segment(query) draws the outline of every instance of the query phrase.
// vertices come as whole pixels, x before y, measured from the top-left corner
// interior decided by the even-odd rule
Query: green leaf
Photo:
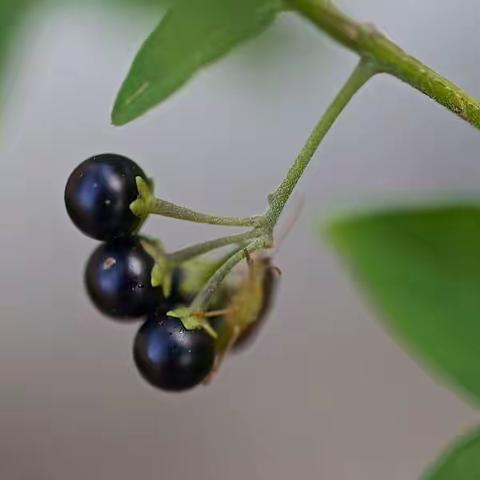
[[[8,58],[8,53],[18,28],[30,7],[36,3],[34,0],[0,0],[0,74],[3,74],[3,70],[5,65],[5,58]]]
[[[0,0],[0,51],[2,54],[2,59],[9,42],[15,33],[18,26],[23,16],[29,7],[34,4],[34,0]]]
[[[480,398],[480,203],[448,205],[427,206],[417,209],[399,209],[354,216],[338,219],[329,225],[328,235],[374,303],[384,315],[387,326],[420,358],[436,372],[465,392],[477,402]]]
[[[103,0],[107,5],[114,6],[125,6],[138,8],[139,7],[163,7],[173,3],[176,0]],[[98,0],[95,0],[95,3],[98,3]]]
[[[138,117],[162,101],[184,84],[202,67],[218,59],[226,54],[235,46],[264,30],[273,20],[282,7],[282,0],[177,0],[168,11],[158,26],[148,38],[138,53],[117,97],[112,114],[112,120],[115,125],[123,125]]]
[[[458,440],[444,453],[434,466],[430,468],[423,478],[425,480],[476,480],[480,479],[480,430],[477,430]]]

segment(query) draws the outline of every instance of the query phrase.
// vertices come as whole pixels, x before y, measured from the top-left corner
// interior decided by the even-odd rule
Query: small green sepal
[[[135,179],[138,192],[138,198],[132,202],[129,207],[133,214],[145,220],[149,214],[149,208],[151,201],[153,197],[153,182],[150,180],[146,180],[140,176],[137,176]]]
[[[156,263],[152,270],[151,275],[151,286],[156,287],[162,286],[163,293],[166,299],[170,296],[172,288],[172,282],[173,270],[167,259],[165,258],[156,260]]]
[[[141,243],[146,252],[153,258],[155,264],[151,272],[151,284],[154,288],[162,286],[163,295],[166,299],[170,296],[172,288],[173,267],[166,256],[164,248],[160,241],[142,238]]]
[[[211,336],[216,339],[218,336],[206,318],[202,318],[201,316],[193,314],[188,307],[183,306],[167,312],[167,316],[179,319],[187,330],[203,329]]]

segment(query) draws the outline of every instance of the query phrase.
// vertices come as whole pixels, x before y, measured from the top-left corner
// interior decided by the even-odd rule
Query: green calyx
[[[135,179],[138,192],[138,198],[132,202],[129,207],[132,213],[144,221],[148,216],[150,212],[150,206],[154,193],[153,194],[154,186],[152,180],[147,181],[143,178],[141,176],[137,176]]]
[[[207,319],[198,314],[196,314],[187,307],[183,306],[167,312],[167,316],[179,319],[187,330],[192,330],[203,329],[211,336],[216,339],[218,336],[217,334],[210,324]]]
[[[172,280],[174,267],[166,255],[163,246],[160,241],[150,239],[142,238],[141,243],[144,249],[153,259],[155,263],[151,273],[151,283],[152,287],[162,287],[163,294],[165,298],[169,298],[172,288]]]

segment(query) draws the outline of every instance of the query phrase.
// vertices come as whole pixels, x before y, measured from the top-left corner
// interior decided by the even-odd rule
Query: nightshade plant
[[[112,122],[118,126],[133,121],[164,100],[191,79],[198,70],[226,55],[234,47],[265,30],[281,13],[298,14],[339,43],[359,56],[358,64],[311,133],[282,182],[268,197],[268,207],[262,215],[243,218],[223,217],[197,212],[154,197],[153,184],[140,176],[136,177],[138,195],[129,207],[142,223],[151,213],[195,222],[249,228],[246,232],[197,244],[177,252],[166,254],[160,244],[150,243],[148,249],[156,262],[151,273],[152,287],[162,286],[166,297],[171,289],[173,272],[186,262],[221,247],[234,244],[235,249],[204,276],[191,301],[162,314],[181,321],[171,327],[176,331],[201,331],[217,339],[221,337],[213,327],[211,306],[230,272],[244,260],[252,261],[273,246],[273,231],[292,193],[324,137],[356,93],[375,75],[384,74],[391,75],[420,91],[475,127],[480,129],[480,103],[460,88],[411,56],[370,24],[360,23],[341,12],[328,0],[174,0],[158,26],[141,47],[119,92],[112,113]],[[323,230],[382,313],[388,325],[420,360],[476,405],[480,398],[480,203],[464,201],[353,214],[332,220]],[[475,432],[455,446],[425,474],[424,478],[434,480],[452,479],[461,480],[480,478],[480,434]],[[250,284],[244,304],[257,303],[254,313],[258,314],[261,306],[256,295],[260,290]],[[164,377],[164,371],[154,373],[152,383],[162,384]],[[151,344],[141,333],[137,345]],[[235,319],[251,315],[242,311]],[[158,338],[166,338],[162,331]]]

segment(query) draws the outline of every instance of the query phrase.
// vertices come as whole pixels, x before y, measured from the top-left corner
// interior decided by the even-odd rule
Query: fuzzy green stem
[[[253,227],[258,225],[261,217],[255,216],[243,218],[218,216],[201,213],[172,203],[161,199],[153,198],[148,203],[148,213],[161,215],[162,216],[198,223],[222,226],[247,227]]]
[[[254,231],[248,232],[236,235],[222,237],[194,245],[169,254],[168,257],[171,262],[175,264],[179,264],[183,262],[225,246],[235,244],[239,245],[243,244],[254,237]]]
[[[269,243],[269,239],[263,238],[257,238],[244,248],[241,249],[231,255],[216,271],[198,294],[197,294],[190,307],[190,312],[201,312],[207,307],[210,300],[212,298],[219,286],[236,265],[246,258],[246,252],[250,254],[266,247]]]
[[[295,9],[332,37],[338,42],[373,63],[382,71],[392,75],[405,82],[447,108],[474,126],[480,129],[480,102],[468,94],[456,85],[408,54],[371,25],[360,23],[343,14],[328,1],[322,0],[289,0],[290,6]]]
[[[272,230],[279,218],[289,198],[321,142],[332,126],[337,118],[355,94],[378,70],[371,63],[362,60],[355,69],[343,87],[330,105],[321,119],[314,128],[307,141],[289,170],[285,178],[275,192],[269,196],[270,204],[270,208],[266,215],[265,220]]]
[[[355,69],[346,83],[329,107],[322,118],[316,126],[283,181],[274,193],[269,196],[270,207],[266,214],[256,220],[257,227],[245,234],[224,239],[219,239],[189,248],[188,257],[204,253],[230,239],[252,239],[251,243],[242,249],[232,254],[216,271],[195,298],[190,307],[190,312],[199,312],[206,308],[210,300],[221,283],[236,265],[246,257],[246,252],[250,253],[270,246],[272,242],[272,232],[293,190],[304,172],[317,148],[339,115],[355,94],[377,71],[369,62],[361,61]],[[182,251],[181,256],[186,255]]]

